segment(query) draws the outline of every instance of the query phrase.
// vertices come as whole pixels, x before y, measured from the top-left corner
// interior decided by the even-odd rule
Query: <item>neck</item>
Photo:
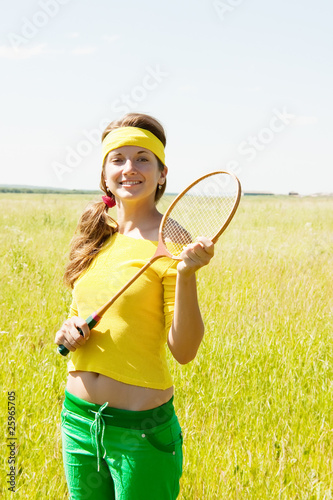
[[[145,202],[141,203],[126,203],[117,201],[117,220],[119,233],[130,236],[141,237],[147,239],[157,239],[158,229],[162,216],[158,211],[155,204],[149,205]]]

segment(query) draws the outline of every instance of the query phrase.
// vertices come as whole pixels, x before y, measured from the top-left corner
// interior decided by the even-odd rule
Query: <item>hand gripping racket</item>
[[[200,236],[204,236],[215,243],[231,221],[238,207],[241,195],[241,186],[239,180],[234,174],[222,171],[218,171],[204,175],[195,181],[177,196],[166,211],[160,223],[158,245],[154,255],[109,301],[87,318],[86,322],[91,330],[98,323],[107,310],[148,267],[155,261],[161,257],[169,257],[176,260],[181,260],[180,256],[185,246],[194,241]],[[61,344],[58,348],[58,352],[64,356],[68,354],[69,350]],[[77,327],[78,331],[83,335],[82,330]]]

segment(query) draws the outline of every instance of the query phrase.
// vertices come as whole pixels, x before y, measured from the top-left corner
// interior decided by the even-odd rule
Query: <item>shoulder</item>
[[[169,241],[174,243],[186,245],[192,242],[192,237],[190,233],[182,226],[178,222],[171,218],[168,218],[166,222],[163,227],[162,237],[165,242]]]

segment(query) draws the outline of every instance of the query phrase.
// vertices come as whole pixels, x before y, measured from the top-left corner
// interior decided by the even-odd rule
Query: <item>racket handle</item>
[[[86,321],[87,324],[90,330],[100,321],[101,317],[94,313],[88,317]],[[62,355],[63,356],[67,356],[69,352],[69,350],[63,345],[59,345],[57,349],[58,353]],[[84,336],[83,332],[80,327],[76,327],[76,328],[80,334],[80,335]]]
[[[69,352],[69,351],[65,346],[61,344],[62,345],[59,345],[57,349],[58,353],[62,355],[63,356],[67,356]]]

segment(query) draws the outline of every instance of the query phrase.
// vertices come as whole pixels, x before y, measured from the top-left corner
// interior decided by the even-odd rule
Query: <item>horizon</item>
[[[3,189],[19,189],[23,190],[27,189],[36,190],[37,194],[39,190],[47,190],[51,192],[43,194],[52,194],[52,191],[62,191],[66,194],[72,194],[76,191],[80,194],[103,194],[102,190],[98,189],[68,188],[57,187],[38,185],[30,185],[26,184],[22,185],[8,184],[0,184],[0,192],[4,193]],[[319,197],[329,197],[333,196],[333,191],[319,192],[314,192],[306,194],[302,194],[295,191],[291,191],[287,193],[281,193],[269,191],[257,190],[242,190],[242,195],[249,196],[253,195],[262,196],[278,196]],[[167,188],[164,195],[172,195],[177,196],[181,191],[169,191]],[[32,193],[26,193],[23,191],[22,194],[34,194]],[[21,194],[18,191],[17,194]]]

